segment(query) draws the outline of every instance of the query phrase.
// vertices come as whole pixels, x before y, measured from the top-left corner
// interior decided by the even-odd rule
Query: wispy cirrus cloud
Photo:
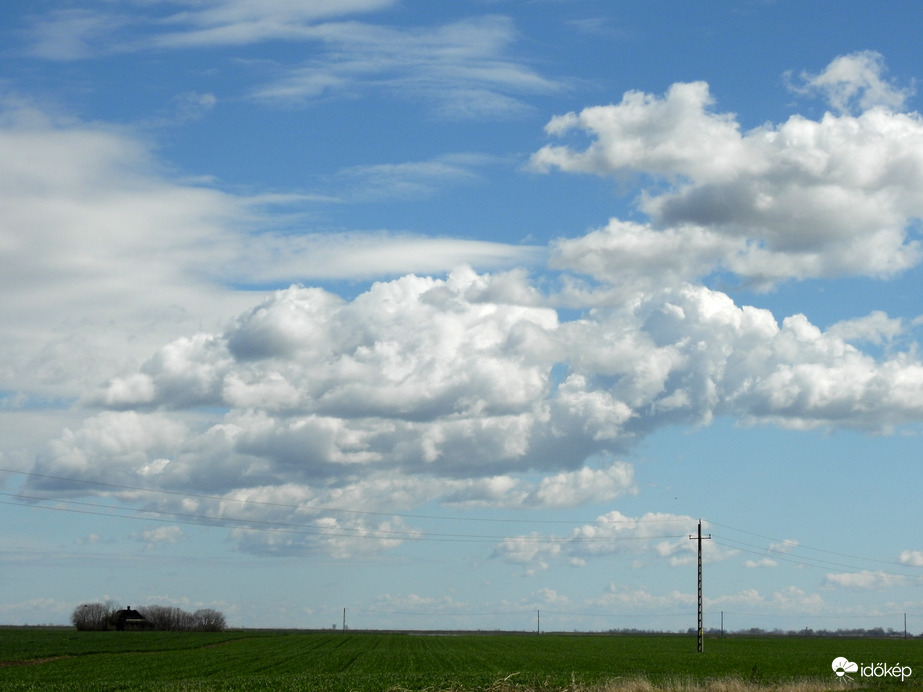
[[[323,278],[378,278],[416,272],[444,272],[463,264],[503,267],[527,265],[542,259],[542,249],[476,240],[424,237],[385,230],[331,234],[306,232],[299,226],[280,233],[283,217],[334,200],[306,193],[241,195],[219,189],[208,181],[187,180],[170,174],[143,137],[126,128],[91,124],[57,116],[28,102],[9,99],[0,112],[0,239],[3,245],[0,285],[7,299],[2,307],[4,356],[0,371],[13,391],[72,395],[75,379],[91,381],[101,376],[99,368],[122,367],[152,352],[158,339],[171,339],[204,319],[215,326],[239,313],[255,297],[227,287],[237,285],[277,285]],[[351,199],[401,194],[432,194],[443,185],[477,181],[477,165],[465,157],[401,167],[400,181],[388,181],[383,169],[349,171],[334,182]],[[117,323],[131,338],[109,339]]]
[[[49,60],[67,61],[87,59],[103,53],[124,50],[114,39],[119,31],[133,26],[135,22],[130,16],[84,8],[55,10],[46,14],[34,15],[31,24],[24,32],[27,43],[26,52],[32,56]]]
[[[555,93],[567,88],[564,80],[544,76],[511,51],[518,36],[513,21],[503,16],[485,16],[434,27],[411,29],[353,23],[329,24],[317,28],[316,38],[322,46],[320,54],[300,65],[282,68],[279,78],[255,90],[254,98],[270,102],[306,104],[324,98],[357,95],[370,89],[381,90],[420,102],[438,116],[453,119],[477,119],[515,116],[530,108],[522,96]]]
[[[180,1],[187,9],[164,17],[158,24],[159,30],[153,43],[165,47],[198,47],[253,44],[271,40],[300,40],[314,38],[314,29],[319,24],[335,17],[376,12],[393,6],[396,0],[323,0],[308,2],[292,0],[210,0],[204,3]]]
[[[458,153],[441,155],[428,160],[392,163],[357,165],[341,169],[334,174],[329,183],[338,192],[332,193],[345,202],[363,202],[393,199],[426,198],[447,187],[461,185],[468,185],[485,181],[480,172],[480,168],[503,163],[500,159],[483,155]]]
[[[34,12],[24,33],[28,54],[45,59],[68,61],[115,53],[145,50],[248,45],[274,40],[308,40],[316,37],[312,29],[320,23],[336,18],[386,9],[394,4],[394,0],[350,0],[303,2],[284,0],[267,0],[260,2],[249,0],[155,0],[145,3],[137,3],[129,10],[114,3],[77,9],[57,9],[46,13]]]
[[[286,65],[274,61],[272,71],[249,95],[259,102],[298,107],[329,98],[360,98],[375,91],[422,104],[436,117],[457,120],[511,118],[531,109],[526,97],[557,93],[568,88],[565,80],[545,75],[513,50],[519,35],[511,18],[497,15],[480,16],[432,26],[400,27],[342,18],[384,10],[393,5],[393,0],[360,0],[300,3],[283,0],[261,3],[238,0],[215,0],[204,3],[181,3],[177,12],[174,3],[150,3],[145,14],[119,13],[117,9],[57,10],[47,14],[35,14],[26,35],[30,55],[55,60],[79,60],[103,54],[149,50],[169,51],[251,45],[280,40],[304,42],[308,47],[304,61]]]

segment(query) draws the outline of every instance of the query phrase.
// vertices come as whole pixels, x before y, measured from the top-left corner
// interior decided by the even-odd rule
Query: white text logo
[[[892,665],[885,663],[878,663],[870,664],[850,662],[846,657],[836,657],[832,663],[832,668],[837,676],[852,679],[847,673],[859,673],[861,677],[887,678],[885,677],[899,678],[903,681],[912,674],[912,669],[908,666],[903,666],[900,664]]]
[[[846,673],[858,671],[858,666],[855,662],[851,662],[844,657],[838,657],[833,660],[832,667],[837,676],[842,677],[845,675],[850,678]]]

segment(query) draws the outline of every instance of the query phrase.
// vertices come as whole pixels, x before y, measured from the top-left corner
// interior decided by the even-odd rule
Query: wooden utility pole
[[[702,524],[701,519],[698,522],[697,547],[698,561],[697,559],[698,569],[698,628],[697,649],[699,653],[703,652],[704,638],[703,615],[702,567],[702,543],[703,537],[702,532]],[[703,538],[711,539],[710,534]],[[690,540],[696,538],[695,536],[689,536]]]

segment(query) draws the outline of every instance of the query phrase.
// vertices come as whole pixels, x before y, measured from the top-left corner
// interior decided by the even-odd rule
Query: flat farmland
[[[923,640],[790,637],[734,637],[706,639],[704,653],[697,653],[695,637],[670,635],[443,634],[234,630],[218,633],[118,632],[78,632],[68,629],[0,628],[0,690],[145,690],[168,691],[297,690],[333,692],[399,690],[457,691],[492,690],[624,690],[681,689],[686,690],[801,689],[805,690],[890,688],[923,689]],[[837,678],[830,663],[841,656],[858,663],[908,666],[915,672],[903,681],[889,676]]]

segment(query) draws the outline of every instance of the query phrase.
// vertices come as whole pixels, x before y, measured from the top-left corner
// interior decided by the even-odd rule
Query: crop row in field
[[[886,662],[916,667],[923,682],[923,640],[728,637],[706,641],[706,652],[697,654],[695,638],[672,636],[478,635],[422,636],[403,633],[226,631],[221,633],[90,632],[0,629],[0,690],[197,690],[286,690],[329,691],[537,689],[602,689],[606,685],[652,685],[664,687],[715,685],[715,680],[743,682],[760,686],[787,685],[808,677],[833,690],[843,685],[831,669],[832,660],[840,655],[857,662]],[[876,680],[873,685],[922,687],[914,677],[904,681]]]

